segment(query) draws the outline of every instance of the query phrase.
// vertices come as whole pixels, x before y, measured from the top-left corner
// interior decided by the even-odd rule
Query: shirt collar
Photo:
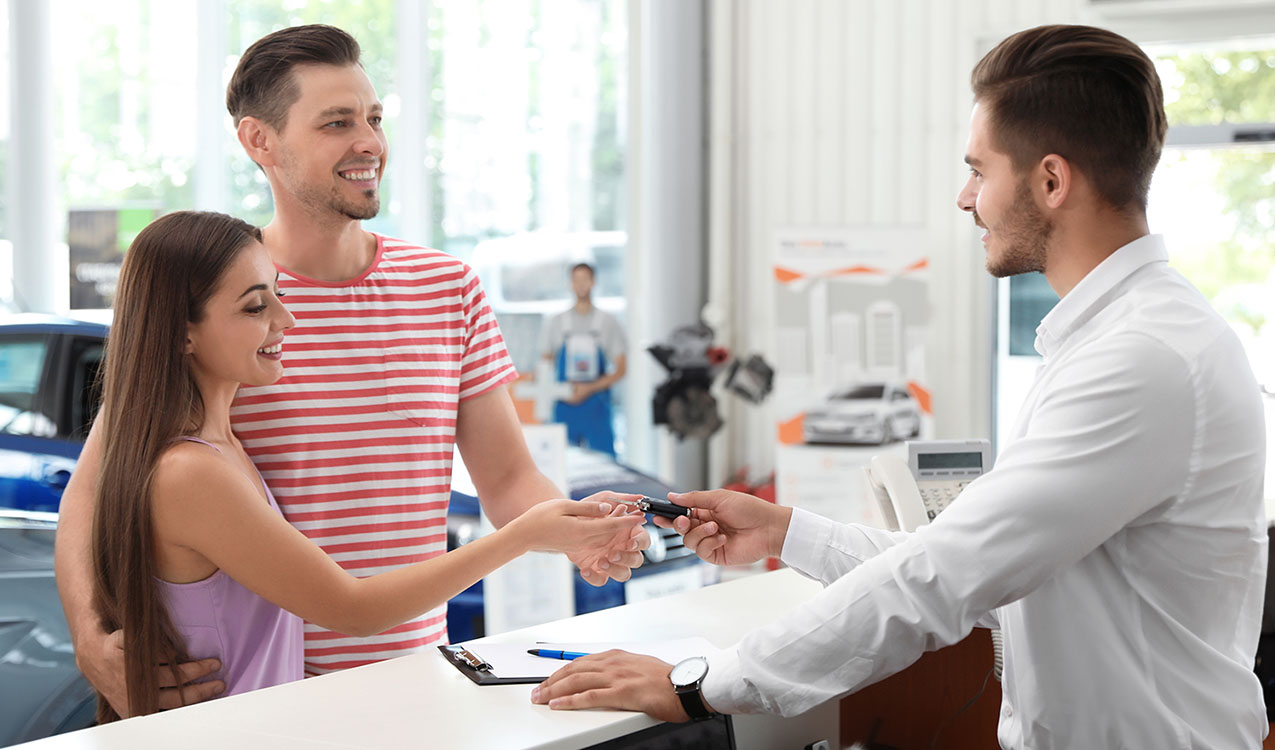
[[[1143,266],[1155,262],[1168,262],[1168,256],[1162,235],[1147,234],[1119,248],[1088,273],[1044,318],[1036,330],[1035,349],[1044,357],[1057,350],[1062,341],[1081,323],[1089,319],[1091,312],[1111,290]]]

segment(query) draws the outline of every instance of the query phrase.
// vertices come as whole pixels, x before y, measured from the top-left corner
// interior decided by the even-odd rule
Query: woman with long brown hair
[[[123,629],[129,711],[139,715],[157,711],[159,680],[155,666],[208,657],[221,659],[220,678],[230,695],[302,677],[302,619],[352,635],[377,633],[441,604],[504,563],[531,549],[568,552],[596,547],[642,521],[642,514],[621,514],[608,503],[561,500],[540,503],[498,531],[439,557],[367,578],[354,578],[283,518],[269,490],[231,430],[229,407],[240,384],[269,385],[282,376],[281,349],[286,330],[296,322],[279,300],[277,272],[262,244],[260,230],[231,217],[215,213],[179,212],[159,218],[140,233],[125,256],[107,348],[101,424],[104,450],[94,516],[95,605],[108,630]],[[100,721],[118,718],[105,700],[98,700]]]

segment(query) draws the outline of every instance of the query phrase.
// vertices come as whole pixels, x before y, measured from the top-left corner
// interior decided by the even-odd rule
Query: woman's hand
[[[570,555],[607,548],[616,537],[631,536],[634,529],[642,524],[645,515],[640,512],[629,513],[625,506],[602,501],[546,500],[533,506],[508,525],[527,550],[564,552]]]

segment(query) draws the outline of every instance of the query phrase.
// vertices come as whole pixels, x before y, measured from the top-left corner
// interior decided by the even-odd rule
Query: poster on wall
[[[862,471],[874,455],[887,452],[905,453],[903,441],[932,436],[933,405],[926,381],[925,345],[931,312],[928,275],[929,263],[924,229],[909,227],[779,229],[773,246],[777,355],[773,400],[777,423],[776,486],[778,503],[804,508],[839,521],[882,525],[882,518],[862,480]]]
[[[76,310],[111,308],[125,251],[136,237],[160,212],[157,205],[136,205],[94,208],[71,208],[68,213],[67,237],[69,260],[69,296],[70,308]]]

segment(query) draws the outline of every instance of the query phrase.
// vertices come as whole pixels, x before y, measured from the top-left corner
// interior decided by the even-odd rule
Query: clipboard
[[[542,682],[548,676],[520,676],[498,677],[492,673],[492,666],[462,644],[437,646],[440,653],[465,676],[478,685],[515,684],[536,684]]]
[[[567,661],[530,656],[526,653],[528,648],[547,646],[544,642],[522,643],[466,643],[438,646],[439,651],[446,660],[477,685],[517,684],[537,684],[567,664]],[[672,640],[624,642],[585,642],[553,643],[550,648],[593,653],[614,649],[652,656],[673,664],[690,656],[707,655],[717,650],[702,636]]]

